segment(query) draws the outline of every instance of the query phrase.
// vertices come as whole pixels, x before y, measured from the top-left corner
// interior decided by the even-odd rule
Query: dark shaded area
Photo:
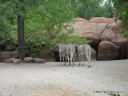
[[[92,48],[96,51],[96,60],[98,60],[98,56],[97,52],[98,54],[98,49],[99,43],[92,42],[89,44],[91,47]]]
[[[58,62],[60,61],[59,52],[58,51],[54,51],[53,56],[54,59],[55,57],[55,61]]]
[[[125,44],[121,44],[119,45],[120,47],[120,54],[119,59],[127,59],[127,45]]]

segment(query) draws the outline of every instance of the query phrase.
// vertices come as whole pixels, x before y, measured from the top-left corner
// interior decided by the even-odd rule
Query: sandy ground
[[[110,96],[106,93],[112,91],[121,95],[119,96],[128,96],[128,60],[120,60],[116,61],[91,61],[92,67],[90,68],[87,67],[87,61],[85,66],[77,66],[77,61],[75,66],[74,67],[68,66],[70,67],[63,66],[59,66],[59,62],[48,62],[44,64],[40,64],[32,63],[31,64],[27,63],[22,63],[17,65],[0,63],[0,96]]]

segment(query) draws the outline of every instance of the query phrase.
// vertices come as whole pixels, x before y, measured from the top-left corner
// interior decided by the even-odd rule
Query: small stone
[[[19,59],[15,59],[14,61],[13,59],[13,64],[17,64],[21,63],[21,60]]]
[[[92,65],[88,65],[89,69],[91,66]]]
[[[26,57],[24,58],[24,62],[30,63],[28,62],[33,62],[33,58],[31,57]]]
[[[39,63],[45,63],[46,61],[46,60],[39,58],[34,58],[34,62]]]
[[[13,60],[15,60],[15,58],[9,58],[11,59],[7,59],[3,62],[8,63],[13,63]]]

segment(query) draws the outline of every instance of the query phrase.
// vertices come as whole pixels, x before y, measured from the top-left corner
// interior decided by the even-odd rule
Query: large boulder
[[[87,24],[79,25],[74,26],[75,31],[76,35],[81,36],[79,37],[84,37],[90,39],[97,44],[99,43],[101,34],[105,29],[107,26],[107,24],[105,23],[97,23],[99,24],[93,23],[85,23]]]
[[[115,18],[111,18],[99,17],[95,17],[89,20],[89,21],[82,18],[76,18],[76,22],[73,24],[71,24],[71,28],[72,28],[76,31],[72,34],[75,35],[79,36],[83,38],[84,37],[89,39],[93,41],[89,44],[96,50],[97,53],[98,51],[99,43],[103,41],[110,41],[110,42],[115,44],[120,47],[120,55],[118,59],[126,59],[127,57],[127,40],[123,35],[124,30],[125,30],[121,21],[117,19],[116,21]]]
[[[121,34],[123,33],[117,33],[117,39],[113,41],[116,45],[120,46],[120,58],[118,59],[126,59],[127,57],[127,50],[128,52],[127,47],[128,42],[127,39]]]
[[[113,40],[117,39],[117,33],[112,31],[110,28],[106,28],[101,35],[100,38],[101,41],[115,41]]]
[[[126,59],[127,57],[127,45],[128,41],[127,40],[124,36],[123,34],[124,30],[123,26],[122,26],[121,22],[117,22],[116,24],[111,24],[111,26],[109,26],[114,33],[116,34],[116,38],[112,39],[111,42],[113,42],[117,45],[120,46],[120,58],[118,59]]]
[[[117,32],[124,32],[124,27],[121,21],[119,19],[118,21],[114,23],[110,23],[108,26],[112,31]]]
[[[90,23],[107,23],[108,24],[117,22],[121,22],[122,21],[118,20],[116,22],[114,18],[110,18],[100,17],[95,17],[89,20]]]
[[[99,44],[98,51],[98,60],[115,60],[119,59],[120,49],[120,47],[115,45],[114,43],[107,41],[103,41]]]

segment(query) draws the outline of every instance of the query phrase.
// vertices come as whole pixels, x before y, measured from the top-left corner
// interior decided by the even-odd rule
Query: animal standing
[[[85,56],[88,62],[88,67],[91,67],[90,58],[91,60],[91,46],[88,44],[82,44],[84,45],[79,45],[77,46],[78,50],[79,60],[79,65],[80,67],[80,62],[81,60],[84,66],[84,56]]]
[[[66,52],[69,65],[71,64],[71,66],[75,65],[74,62],[76,50],[76,45],[74,44],[67,44],[67,52]]]
[[[78,52],[79,58],[79,67],[80,65],[81,60],[84,66],[84,57],[85,55],[88,61],[88,67],[91,67],[90,61],[91,57],[91,46],[88,44],[79,45],[71,44],[64,45],[62,44],[57,44],[59,45],[59,49],[60,63],[61,64],[62,59],[64,63],[65,62],[64,66],[65,64],[66,66],[66,62],[68,62],[68,64],[72,66],[75,65],[74,62],[74,60],[76,52],[76,47]]]
[[[62,44],[58,44],[59,50],[60,63],[61,66],[61,61],[65,62],[66,65],[66,59],[65,61],[66,57],[67,47],[67,45]]]

